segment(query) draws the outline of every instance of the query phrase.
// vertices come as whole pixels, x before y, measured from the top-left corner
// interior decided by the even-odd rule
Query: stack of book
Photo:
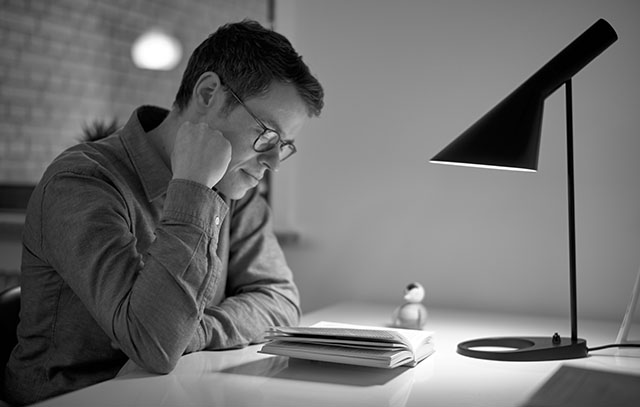
[[[433,339],[433,332],[417,330],[365,326],[324,321],[309,327],[270,327],[266,334],[267,343],[263,345],[259,352],[261,353],[313,360],[382,368],[394,368],[400,366],[407,366],[412,367],[429,356],[435,351]]]

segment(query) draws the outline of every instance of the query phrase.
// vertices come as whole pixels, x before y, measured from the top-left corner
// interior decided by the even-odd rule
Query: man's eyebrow
[[[265,126],[276,131],[280,134],[281,134],[281,130],[277,123],[270,118],[264,118],[260,116],[257,117],[262,121],[262,122]]]
[[[268,128],[277,132],[280,136],[282,142],[294,144],[294,140],[290,139],[284,137],[284,133],[278,123],[270,116],[264,116],[263,113],[265,112],[260,112],[252,111],[252,113],[262,124]]]
[[[270,118],[264,118],[257,114],[256,115],[265,126],[271,129],[276,131],[280,136],[281,137],[281,141],[284,142],[293,143],[293,140],[287,139],[284,136],[282,130],[277,123]]]

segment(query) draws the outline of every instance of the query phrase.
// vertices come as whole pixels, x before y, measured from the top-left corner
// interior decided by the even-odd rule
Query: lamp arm
[[[600,19],[562,50],[529,78],[521,87],[530,87],[542,93],[543,97],[545,98],[554,92],[570,79],[618,39],[617,34],[611,25],[603,19]]]

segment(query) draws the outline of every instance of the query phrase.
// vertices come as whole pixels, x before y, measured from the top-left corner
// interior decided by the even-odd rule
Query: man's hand
[[[180,127],[177,133],[171,157],[171,164],[174,179],[186,179],[203,184],[210,188],[217,184],[225,174],[231,159],[231,145],[220,131],[211,129],[206,123],[198,123],[184,122]]]

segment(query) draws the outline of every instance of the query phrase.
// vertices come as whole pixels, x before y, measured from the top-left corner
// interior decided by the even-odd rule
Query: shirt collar
[[[122,139],[126,150],[142,184],[144,191],[149,202],[153,201],[165,194],[172,176],[171,170],[167,166],[150,142],[147,132],[158,126],[167,116],[168,110],[152,106],[142,106],[134,111],[130,118],[122,130]]]

